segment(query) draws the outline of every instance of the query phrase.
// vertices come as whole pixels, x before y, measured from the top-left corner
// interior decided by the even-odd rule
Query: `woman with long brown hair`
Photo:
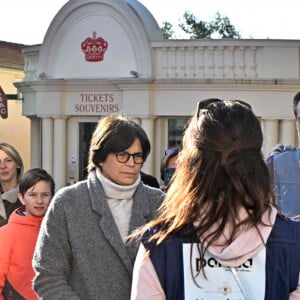
[[[300,295],[299,277],[300,263],[300,223],[283,216],[276,207],[272,184],[267,166],[261,152],[263,137],[260,123],[249,105],[242,101],[234,100],[222,101],[217,98],[198,102],[197,113],[192,117],[183,139],[183,147],[173,179],[157,218],[146,225],[133,236],[140,238],[141,242],[134,269],[131,299],[170,299],[174,300],[207,299],[263,299],[270,300],[299,299]]]

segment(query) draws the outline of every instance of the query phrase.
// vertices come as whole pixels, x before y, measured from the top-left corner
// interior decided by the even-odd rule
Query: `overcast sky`
[[[248,38],[263,39],[267,38],[274,39],[300,39],[299,12],[299,8],[300,0],[287,0],[283,1],[275,0],[140,0],[150,11],[161,27],[163,21],[167,21],[173,24],[175,31],[178,24],[183,18],[183,14],[186,10],[192,12],[195,16],[204,21],[210,21],[217,12],[224,16],[227,16],[235,27],[241,34],[243,38]],[[21,43],[29,45],[42,43],[48,27],[51,21],[62,6],[69,1],[65,0],[0,0],[0,40],[11,42]],[[177,39],[185,36],[178,30],[176,34]]]

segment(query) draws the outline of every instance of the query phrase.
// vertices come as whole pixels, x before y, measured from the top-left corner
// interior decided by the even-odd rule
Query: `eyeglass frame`
[[[201,100],[197,102],[197,121],[199,118],[200,114],[200,110],[203,109],[208,108],[210,104],[214,103],[218,103],[226,101],[226,100],[222,100],[218,98],[210,98],[202,100]],[[250,104],[242,100],[228,100],[229,101],[238,103],[245,106],[249,109],[252,110],[252,108]]]
[[[131,154],[130,153],[126,151],[121,151],[123,152],[119,152],[115,153],[117,161],[120,163],[127,163],[129,161],[130,157],[132,157],[134,162],[134,163],[139,165],[143,164],[145,160],[144,157],[143,153],[141,152],[139,152]],[[125,154],[127,155],[127,159],[126,159],[123,161],[121,161],[119,157],[120,155],[124,155]],[[139,157],[143,160],[140,162],[136,162],[136,158]]]

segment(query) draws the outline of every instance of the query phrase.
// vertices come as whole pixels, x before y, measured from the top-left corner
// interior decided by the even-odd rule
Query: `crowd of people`
[[[22,158],[14,147],[4,141],[0,144],[0,300],[35,299],[147,300],[220,299],[264,299],[269,300],[300,299],[300,227],[297,194],[300,189],[299,151],[295,147],[283,145],[276,146],[266,160],[262,154],[263,136],[259,120],[249,104],[241,100],[224,100],[213,98],[199,101],[184,133],[181,147],[166,149],[161,160],[161,183],[153,176],[141,170],[151,150],[150,142],[144,129],[134,121],[123,115],[106,116],[100,119],[90,141],[87,178],[72,185],[55,190],[55,183],[51,175],[43,168],[34,168],[24,171]],[[294,96],[293,104],[298,133],[300,126],[300,93]],[[284,176],[287,167],[294,172],[292,182]]]

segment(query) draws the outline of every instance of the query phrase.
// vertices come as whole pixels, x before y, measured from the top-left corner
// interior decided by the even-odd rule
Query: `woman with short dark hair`
[[[140,171],[150,151],[150,143],[145,132],[138,124],[124,116],[107,116],[100,120],[91,138],[88,168],[89,173],[87,180],[82,181],[58,191],[51,204],[40,231],[33,262],[36,273],[34,281],[34,288],[38,296],[42,299],[98,299],[123,300],[130,298],[132,271],[138,245],[134,243],[127,243],[127,235],[137,228],[153,219],[162,200],[163,191],[144,185],[141,181]]]

